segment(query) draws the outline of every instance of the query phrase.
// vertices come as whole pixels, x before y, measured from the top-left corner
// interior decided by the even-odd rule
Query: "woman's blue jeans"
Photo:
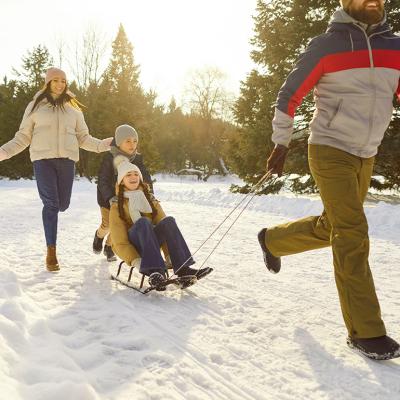
[[[66,210],[69,206],[71,197],[73,182],[75,174],[75,162],[66,158],[55,158],[51,159],[46,159],[38,160],[33,162],[34,173],[36,180],[38,191],[43,204],[42,217],[46,241],[47,246],[52,245],[56,245],[57,237],[58,213]]]

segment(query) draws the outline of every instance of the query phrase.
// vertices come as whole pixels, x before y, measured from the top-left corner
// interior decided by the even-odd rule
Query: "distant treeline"
[[[254,17],[255,22],[251,56],[257,67],[243,79],[239,96],[236,100],[224,89],[222,72],[212,67],[197,71],[188,87],[189,92],[187,106],[184,112],[172,98],[169,105],[163,106],[156,104],[156,93],[144,91],[139,82],[139,67],[135,64],[133,47],[121,26],[112,46],[112,56],[105,71],[99,71],[95,56],[96,46],[87,46],[90,57],[83,57],[71,89],[85,106],[84,111],[86,121],[93,135],[102,138],[112,135],[119,124],[128,123],[135,127],[140,135],[139,146],[152,172],[176,172],[182,169],[197,169],[204,177],[229,171],[237,174],[247,182],[247,186],[233,189],[245,192],[265,173],[267,156],[273,148],[271,123],[277,94],[299,55],[311,38],[325,31],[331,16],[338,6],[338,1],[304,0],[259,0]],[[18,80],[5,79],[0,88],[0,144],[10,139],[17,131],[24,109],[36,91],[43,85],[43,73],[53,61],[46,47],[38,46],[23,59],[22,70]],[[308,124],[312,117],[314,106],[311,93],[298,108],[295,128],[298,132],[292,142],[283,177],[270,180],[263,188],[263,193],[276,192],[284,185],[296,192],[315,192],[316,188],[308,168],[307,157]],[[371,185],[378,189],[398,189],[400,184],[400,107],[394,98],[395,112],[376,159],[375,174],[382,178],[373,181]],[[32,169],[27,151],[0,164],[0,176],[15,178],[32,176]],[[81,158],[77,172],[90,177],[96,176],[101,156],[81,151]],[[387,0],[385,4],[388,20],[395,32],[400,32],[400,0]]]
[[[139,81],[139,67],[135,64],[133,48],[122,25],[112,45],[112,56],[106,69],[101,73],[92,74],[93,66],[88,63],[88,57],[82,57],[83,66],[78,73],[78,78],[69,83],[69,88],[84,106],[83,110],[86,122],[92,135],[101,138],[112,136],[119,124],[130,124],[139,132],[139,150],[143,155],[152,173],[157,172],[176,172],[183,169],[194,169],[201,171],[203,178],[213,174],[222,174],[226,172],[224,161],[231,138],[238,134],[238,129],[232,122],[231,112],[232,98],[223,86],[223,73],[215,68],[205,68],[192,74],[192,79],[189,83],[188,110],[184,113],[173,98],[167,106],[156,104],[157,94],[151,91],[146,93]],[[17,72],[18,80],[5,78],[0,86],[0,145],[12,138],[17,131],[26,107],[36,92],[43,87],[45,70],[54,64],[53,58],[46,47],[41,45],[36,47],[23,58],[21,71]],[[20,154],[0,164],[0,176],[16,179],[21,177],[31,178],[33,172],[27,149]],[[80,159],[77,168],[78,174],[90,177],[96,176],[102,156],[81,150]]]

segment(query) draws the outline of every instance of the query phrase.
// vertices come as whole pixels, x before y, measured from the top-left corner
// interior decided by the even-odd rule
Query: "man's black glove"
[[[271,153],[267,161],[267,171],[272,173],[273,174],[278,174],[279,178],[282,174],[286,156],[289,150],[286,146],[278,144],[277,144]]]

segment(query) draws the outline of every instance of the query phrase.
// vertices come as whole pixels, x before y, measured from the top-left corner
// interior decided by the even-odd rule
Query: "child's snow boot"
[[[165,282],[166,278],[164,273],[158,272],[154,272],[149,275],[148,282],[151,287],[155,287],[156,291],[165,291],[166,289],[167,288],[163,285]]]
[[[104,247],[104,252],[103,252],[109,262],[116,261],[117,258],[116,257],[113,251],[111,246],[106,244]]]
[[[179,277],[190,276],[196,276],[197,280],[201,279],[212,272],[214,268],[208,267],[199,269],[199,270],[188,267],[183,267],[185,268],[181,268],[177,273],[178,278]]]
[[[96,230],[93,242],[93,252],[96,254],[100,254],[103,249],[103,238],[99,238],[97,235],[97,231]]]

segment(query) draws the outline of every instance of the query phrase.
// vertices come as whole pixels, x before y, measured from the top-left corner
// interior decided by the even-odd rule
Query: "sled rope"
[[[179,271],[211,238],[227,220],[250,195],[252,195],[241,211],[228,228],[226,232],[222,236],[206,258],[197,270],[196,275],[205,263],[215,251],[224,238],[250,203],[256,194],[256,190],[268,179],[272,176],[272,171],[267,171],[263,176],[238,203],[226,216],[223,220],[211,233],[192,254],[173,274],[171,277],[175,276]]]
[[[253,193],[253,194],[234,220],[225,232],[221,237],[217,243],[206,258],[205,259],[200,266],[199,269],[201,269],[206,262],[211,256],[215,251],[219,245],[225,237],[229,232],[233,226],[245,210],[248,206],[256,194],[256,192]]]

